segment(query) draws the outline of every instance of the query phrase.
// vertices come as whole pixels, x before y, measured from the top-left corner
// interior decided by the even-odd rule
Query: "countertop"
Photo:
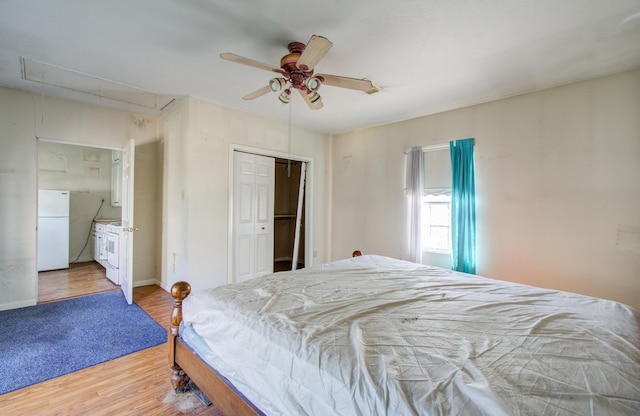
[[[122,221],[118,219],[96,219],[92,222],[97,223],[104,224],[119,223]]]

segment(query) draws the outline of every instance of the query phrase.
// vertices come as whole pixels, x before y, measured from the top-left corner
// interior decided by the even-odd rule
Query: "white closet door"
[[[298,265],[300,242],[300,234],[302,223],[301,224],[303,206],[305,193],[306,169],[306,162],[302,162],[301,167],[297,205],[297,209],[295,226],[294,239],[294,245],[292,259],[292,266],[291,270],[296,270]]]
[[[233,203],[234,211],[234,274],[236,283],[256,277],[273,273],[273,242],[275,162],[274,158],[239,152],[234,152],[234,199]]]

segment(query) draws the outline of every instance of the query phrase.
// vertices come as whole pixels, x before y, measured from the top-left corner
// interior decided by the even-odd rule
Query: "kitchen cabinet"
[[[111,206],[118,207],[122,206],[122,150],[113,150],[112,153],[111,185]]]
[[[107,246],[106,229],[106,225],[95,221],[93,230],[94,244],[94,260],[106,268],[107,266]]]
[[[121,252],[120,248],[121,238],[120,238],[122,227],[120,221],[100,220],[96,220],[93,226],[94,248],[93,256],[95,261],[106,269],[106,275],[115,285],[120,285],[119,270]]]

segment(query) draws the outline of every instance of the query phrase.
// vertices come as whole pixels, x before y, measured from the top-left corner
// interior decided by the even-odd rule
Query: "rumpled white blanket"
[[[615,302],[495,280],[378,256],[363,256],[293,272],[286,272],[192,294],[183,303],[183,318],[210,346],[213,363],[254,403],[271,415],[625,415],[640,414],[640,315],[630,307]]]

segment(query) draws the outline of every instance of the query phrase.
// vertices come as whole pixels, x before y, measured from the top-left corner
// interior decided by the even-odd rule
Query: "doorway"
[[[104,265],[100,265],[94,255],[94,224],[98,221],[114,224],[122,224],[126,217],[123,213],[123,207],[129,204],[122,202],[123,179],[122,172],[122,150],[88,146],[38,138],[38,189],[69,190],[68,209],[67,213],[68,219],[68,268],[38,269],[38,303],[102,292],[106,290],[117,290],[121,288],[109,281]],[[38,257],[47,245],[38,245]]]
[[[232,283],[246,280],[275,272],[311,266],[311,215],[310,205],[312,182],[311,167],[312,159],[236,145],[230,147],[229,204],[229,241],[228,282]]]

